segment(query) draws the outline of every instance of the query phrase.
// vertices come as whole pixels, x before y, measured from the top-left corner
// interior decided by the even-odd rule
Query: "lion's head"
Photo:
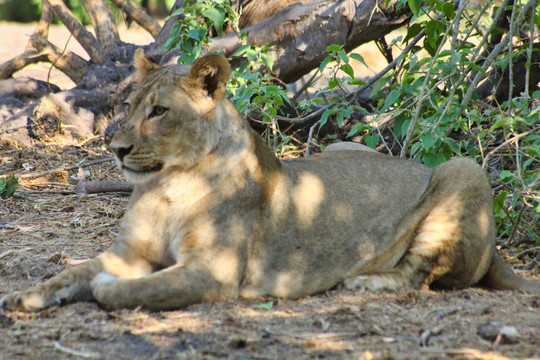
[[[128,107],[126,121],[122,127],[114,136],[110,144],[119,165],[128,179],[135,181],[143,181],[167,168],[174,167],[188,169],[196,164],[215,148],[219,140],[220,126],[216,121],[214,115],[223,97],[230,74],[230,67],[226,59],[218,55],[208,55],[199,59],[192,65],[177,65],[161,67],[144,54],[143,49],[138,49],[135,54],[136,77],[139,87],[125,100]]]

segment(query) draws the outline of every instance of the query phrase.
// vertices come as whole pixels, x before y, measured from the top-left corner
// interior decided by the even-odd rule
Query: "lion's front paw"
[[[111,309],[115,307],[115,285],[120,279],[115,276],[106,272],[99,272],[90,283],[90,287],[93,295],[96,301],[103,307],[107,309]]]
[[[24,292],[17,292],[9,294],[3,297],[0,301],[0,308],[3,309],[12,311],[15,310],[22,310],[31,312],[40,310],[48,306],[44,295],[37,291],[26,291]]]

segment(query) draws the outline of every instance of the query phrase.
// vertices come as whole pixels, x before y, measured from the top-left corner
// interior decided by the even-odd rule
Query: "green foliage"
[[[0,196],[4,199],[11,197],[18,187],[18,181],[16,177],[12,175],[10,176],[0,178]]]
[[[316,118],[318,122],[310,129],[310,136],[318,128],[325,126],[329,119],[335,119],[338,124],[358,113],[374,113],[378,117],[390,114],[391,120],[380,125],[375,122],[357,123],[347,136],[362,136],[366,145],[419,161],[433,168],[453,157],[466,156],[475,159],[489,170],[492,183],[498,184],[494,204],[499,235],[509,241],[540,242],[537,225],[540,214],[539,180],[540,136],[540,92],[511,93],[510,99],[501,103],[488,104],[477,99],[473,89],[495,67],[503,71],[519,56],[528,55],[530,70],[531,45],[516,31],[533,34],[531,25],[540,25],[537,8],[533,16],[520,14],[523,6],[508,8],[514,13],[509,20],[518,21],[506,50],[486,59],[486,45],[490,35],[497,31],[492,17],[502,12],[492,0],[482,10],[474,5],[456,7],[458,3],[439,0],[401,0],[398,6],[409,6],[414,14],[412,22],[403,33],[390,42],[390,46],[409,50],[398,59],[397,65],[367,85],[356,76],[352,60],[365,64],[360,54],[346,52],[341,45],[332,45],[326,49],[328,55],[314,72],[308,84],[325,79],[324,83],[307,96],[289,93],[272,75],[273,62],[272,49],[266,46],[256,47],[247,44],[245,34],[237,28],[238,15],[227,0],[188,0],[185,7],[171,16],[183,14],[183,19],[176,24],[166,45],[170,49],[180,47],[184,53],[179,62],[190,63],[199,56],[212,31],[219,35],[227,22],[239,37],[242,45],[231,58],[246,60],[234,70],[228,90],[239,111],[247,116],[257,115],[269,127],[265,134],[268,142],[279,153],[289,149],[291,137],[280,130],[276,121],[284,116],[278,110],[285,105],[292,106],[291,98],[300,99],[296,107],[296,119]],[[367,88],[372,89],[370,98],[375,108],[369,112],[357,104],[356,95]],[[382,132],[391,133],[392,137],[383,137]]]
[[[201,53],[205,44],[208,44],[210,35],[213,30],[218,36],[222,34],[226,22],[238,36],[242,45],[230,58],[237,59],[244,59],[237,68],[232,70],[232,78],[228,85],[228,93],[241,113],[248,116],[252,113],[256,113],[262,117],[262,122],[268,125],[266,136],[269,145],[273,147],[276,152],[282,153],[290,148],[288,144],[290,137],[279,131],[276,120],[279,108],[287,103],[292,106],[286,92],[282,86],[276,85],[275,80],[271,73],[273,66],[274,58],[268,54],[270,50],[268,46],[249,46],[246,41],[247,35],[238,28],[238,19],[240,15],[231,5],[230,0],[188,0],[183,8],[178,9],[171,17],[183,15],[171,31],[171,36],[163,47],[169,49],[180,48],[182,53],[178,60],[179,63],[192,63]]]
[[[4,0],[0,2],[0,21],[30,22],[39,20],[41,13],[40,6],[41,0]]]
[[[408,4],[415,15],[414,22],[408,28],[402,43],[403,48],[424,30],[423,38],[392,72],[388,72],[373,86],[372,99],[377,102],[377,111],[379,115],[390,112],[393,118],[392,132],[401,154],[434,167],[454,157],[465,156],[474,158],[486,168],[492,176],[491,181],[499,184],[494,203],[499,235],[509,241],[539,243],[538,222],[540,215],[539,177],[540,173],[540,92],[510,93],[510,99],[494,105],[478,100],[473,90],[477,83],[474,77],[483,78],[494,66],[508,72],[508,65],[516,60],[518,56],[526,55],[530,40],[517,36],[512,36],[505,51],[484,62],[485,54],[484,47],[493,27],[492,16],[476,7],[453,8],[455,3],[437,0],[423,2],[407,0]],[[526,15],[516,28],[524,32],[533,33]],[[518,22],[523,5],[507,8],[514,13],[509,20]],[[494,15],[500,10],[492,3],[487,5]],[[361,124],[350,135],[367,130]],[[373,140],[367,135],[365,139],[366,143]],[[536,8],[535,23],[539,15]]]
[[[272,310],[274,303],[273,305],[273,301],[270,301],[268,302],[256,305],[251,306],[256,309],[263,310],[268,310],[266,311]]]
[[[225,22],[236,22],[238,16],[232,7],[229,0],[186,0],[183,7],[179,8],[166,19],[182,15],[182,19],[175,24],[171,31],[171,35],[168,41],[165,43],[164,48],[169,49],[180,48],[182,52],[178,63],[193,63],[194,60],[199,57],[204,45],[208,44],[210,31],[214,30],[218,36],[222,35]]]

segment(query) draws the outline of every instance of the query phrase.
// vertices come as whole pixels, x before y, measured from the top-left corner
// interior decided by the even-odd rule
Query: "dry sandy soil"
[[[449,358],[470,359],[540,359],[540,297],[516,292],[495,292],[474,288],[457,291],[439,292],[428,290],[378,294],[335,290],[296,301],[267,298],[256,300],[194,305],[184,310],[150,313],[138,310],[106,312],[93,303],[80,303],[49,309],[38,313],[0,312],[0,359],[66,359],[85,358],[108,359],[439,359]],[[0,175],[15,174],[20,177],[20,186],[14,197],[0,201],[0,296],[35,285],[80,261],[97,255],[109,246],[114,238],[129,195],[118,193],[76,196],[74,192],[79,168],[84,170],[88,180],[113,180],[121,177],[110,161],[110,154],[99,138],[79,146],[53,146],[30,150],[0,149]],[[5,40],[21,33],[30,34],[34,27],[10,27],[14,32],[7,34],[5,24],[1,24],[0,62],[23,50],[27,40],[12,41],[14,47],[6,49]],[[504,325],[518,333],[513,341],[496,334]],[[518,269],[525,264],[513,262],[513,268]],[[260,307],[271,300],[272,306]]]

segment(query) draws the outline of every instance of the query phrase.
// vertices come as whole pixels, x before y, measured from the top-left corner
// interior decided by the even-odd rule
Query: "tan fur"
[[[93,299],[106,309],[142,307],[155,310],[178,308],[199,302],[268,295],[295,298],[321,292],[341,284],[348,288],[400,290],[428,285],[457,288],[483,283],[496,289],[518,289],[540,292],[539,283],[518,278],[494,251],[495,236],[490,187],[481,168],[469,159],[454,159],[433,170],[420,164],[367,151],[332,151],[302,159],[280,162],[223,95],[230,70],[225,58],[214,55],[204,57],[191,66],[160,67],[139,51],[135,58],[140,86],[128,99],[130,107],[125,126],[113,138],[111,147],[127,177],[137,183],[116,240],[110,249],[95,259],[67,270],[36,288],[6,296],[0,306],[9,309],[37,310],[54,304]]]

